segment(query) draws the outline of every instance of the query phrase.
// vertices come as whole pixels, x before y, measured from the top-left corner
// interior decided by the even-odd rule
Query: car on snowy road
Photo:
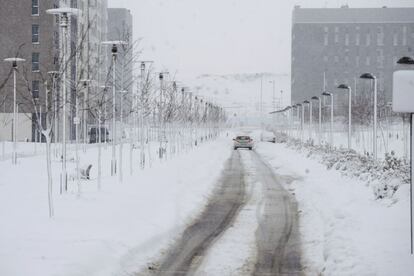
[[[245,135],[243,136],[237,136],[237,137],[233,139],[234,143],[234,150],[236,150],[239,148],[247,148],[251,151],[254,145],[253,140],[250,136]]]

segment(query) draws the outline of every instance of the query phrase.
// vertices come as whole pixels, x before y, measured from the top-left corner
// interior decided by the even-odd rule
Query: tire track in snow
[[[275,175],[270,167],[254,152],[252,155],[257,171],[256,175],[259,181],[263,184],[264,204],[260,217],[259,226],[256,232],[256,238],[258,249],[256,266],[253,275],[257,276],[274,275],[303,275],[300,260],[301,253],[300,248],[300,240],[298,230],[297,206],[296,202],[288,192],[283,188],[277,175]]]
[[[207,251],[212,245],[233,222],[245,200],[245,187],[243,173],[243,169],[240,160],[240,156],[238,151],[234,151],[230,159],[228,160],[219,185],[214,192],[203,212],[191,225],[187,227],[180,238],[167,253],[159,266],[155,267],[149,271],[137,275],[192,275],[200,265],[203,258]]]

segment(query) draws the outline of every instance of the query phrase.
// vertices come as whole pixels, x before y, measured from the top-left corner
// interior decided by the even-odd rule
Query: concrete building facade
[[[41,108],[45,108],[45,94],[47,82],[51,80],[48,75],[48,71],[54,71],[59,69],[59,40],[58,23],[53,15],[46,14],[46,10],[58,6],[58,1],[52,0],[34,0],[32,1],[26,0],[24,1],[4,1],[0,10],[0,57],[1,61],[0,70],[0,104],[1,102],[0,112],[6,114],[13,112],[13,78],[10,64],[3,62],[4,58],[13,57],[18,57],[23,58],[27,61],[19,64],[17,83],[17,99],[16,101],[19,106],[19,112],[29,119],[35,119],[35,105],[37,105],[38,113]],[[34,137],[34,133],[33,129],[27,129],[28,124],[24,124],[24,127],[19,127],[19,133],[18,140],[28,139],[33,141]],[[5,129],[11,128],[11,120],[9,125],[5,123],[2,135],[4,139],[11,139],[11,134],[4,133]],[[8,115],[3,115],[4,119]]]
[[[292,56],[291,73],[292,103],[298,103],[307,100],[316,95],[320,95],[323,91],[334,92],[339,84],[345,83],[351,86],[356,94],[371,97],[369,82],[359,79],[360,74],[367,72],[375,74],[378,78],[378,95],[382,102],[387,102],[391,100],[392,86],[392,73],[399,67],[395,64],[398,58],[407,55],[414,55],[414,8],[350,8],[346,6],[339,8],[323,8],[319,9],[309,8],[302,8],[298,6],[293,10],[292,39]],[[342,104],[346,97],[335,96],[337,105]]]
[[[101,41],[106,40],[107,30],[107,0],[23,0],[21,1],[4,1],[0,10],[0,58],[0,112],[5,114],[0,118],[9,118],[8,114],[13,113],[13,79],[11,65],[3,62],[3,58],[14,57],[25,58],[25,62],[19,65],[19,71],[17,81],[17,102],[19,106],[19,112],[26,114],[18,118],[28,117],[33,122],[30,130],[25,123],[20,128],[18,140],[39,140],[41,135],[36,131],[35,118],[42,112],[53,109],[56,101],[58,121],[60,125],[62,121],[61,104],[63,96],[60,78],[56,79],[54,89],[52,89],[53,81],[49,72],[54,71],[60,72],[67,71],[67,86],[68,108],[66,119],[68,127],[67,138],[73,139],[74,135],[75,100],[83,92],[79,80],[84,79],[93,79],[96,91],[100,78],[106,76],[107,56],[100,53]],[[67,54],[70,58],[66,68],[61,55],[62,39],[58,16],[47,14],[45,10],[60,7],[69,7],[76,8],[80,11],[74,16],[69,16]],[[7,140],[11,140],[11,124],[9,119],[4,119],[4,124],[0,125],[0,137]],[[60,137],[61,127],[56,127],[56,135]],[[42,123],[46,123],[44,114],[42,114]]]

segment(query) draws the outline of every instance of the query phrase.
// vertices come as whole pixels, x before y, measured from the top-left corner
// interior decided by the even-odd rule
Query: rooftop
[[[414,8],[389,8],[385,7],[381,8],[349,8],[346,6],[339,8],[303,8],[296,6],[293,11],[293,24],[302,23],[414,23]]]

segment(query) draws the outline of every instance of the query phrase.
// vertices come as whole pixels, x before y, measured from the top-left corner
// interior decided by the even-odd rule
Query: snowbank
[[[281,144],[259,143],[256,150],[269,162],[277,174],[284,176],[286,188],[295,195],[298,202],[300,215],[300,231],[303,244],[303,261],[307,275],[413,275],[414,267],[414,259],[410,254],[409,197],[409,185],[401,185],[393,196],[396,200],[391,205],[389,201],[378,200],[364,181],[342,176],[338,171],[328,169],[317,160],[306,158],[306,152],[300,153]]]
[[[408,162],[404,159],[396,156],[394,152],[385,155],[384,159],[373,160],[372,156],[360,154],[355,151],[342,148],[332,148],[328,145],[315,145],[309,142],[301,143],[300,140],[290,138],[283,134],[278,134],[277,138],[279,142],[286,143],[288,147],[301,152],[308,157],[313,158],[326,165],[327,169],[334,169],[338,171],[343,175],[360,180],[371,187],[374,193],[376,198],[381,199],[385,198],[394,201],[398,199],[393,197],[394,194],[402,184],[409,184],[410,178],[410,168]]]

